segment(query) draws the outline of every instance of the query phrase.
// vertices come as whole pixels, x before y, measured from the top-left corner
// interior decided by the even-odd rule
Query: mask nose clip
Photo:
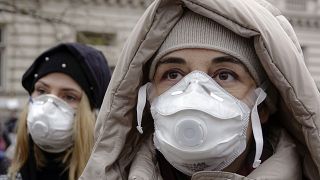
[[[190,85],[193,90],[195,88],[192,84],[194,85],[195,84],[199,86],[201,86],[202,89],[209,95],[213,98],[221,102],[225,101],[224,100],[224,99],[215,94],[207,88],[207,87],[200,83],[201,82],[197,79],[193,79],[195,80],[189,81],[187,86],[184,90],[180,90],[172,92],[171,94],[172,96],[177,95],[179,95],[187,91],[189,89]]]
[[[188,85],[186,86],[187,87],[182,90],[175,91],[171,93],[172,96],[179,95],[185,92],[186,92],[187,88],[188,89],[192,82],[188,82]],[[198,81],[197,81],[194,83],[198,83]]]
[[[201,86],[205,91],[205,92],[213,98],[221,102],[225,101],[224,100],[224,99],[215,94],[206,87],[204,85],[200,84]]]
[[[189,85],[192,83],[199,84],[199,80],[197,79],[193,79],[190,83],[189,81]]]

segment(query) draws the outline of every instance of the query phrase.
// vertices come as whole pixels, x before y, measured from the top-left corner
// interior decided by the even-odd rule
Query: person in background
[[[11,165],[8,171],[8,175],[11,179],[36,180],[50,179],[59,180],[76,180],[82,172],[86,164],[92,149],[94,140],[94,129],[96,117],[96,112],[100,107],[111,77],[111,72],[108,66],[107,60],[101,52],[89,46],[77,43],[62,43],[42,53],[32,64],[23,75],[22,80],[22,85],[28,92],[30,96],[29,100],[20,117],[17,129],[17,138],[14,157]]]
[[[81,176],[80,180],[93,179],[167,180],[250,179],[280,179],[285,180],[320,179],[320,96],[315,83],[304,62],[302,51],[291,25],[279,11],[266,1],[262,0],[170,0],[155,0],[141,17],[128,40],[113,73],[114,74],[97,121],[96,134],[97,140],[85,170]]]
[[[16,130],[16,126],[18,119],[16,115],[18,110],[12,110],[10,113],[10,114],[9,118],[5,121],[5,125],[4,123],[6,130],[7,128],[8,133],[17,133],[15,132]]]
[[[6,153],[9,147],[11,146],[12,142],[9,136],[9,132],[8,131],[5,127],[4,123],[0,123],[0,174],[6,174],[7,172],[7,170],[10,164],[10,158],[8,158]]]
[[[5,153],[7,157],[11,160],[13,157],[13,151],[15,146],[16,136],[16,127],[18,120],[17,114],[19,113],[17,108],[13,109],[10,109],[10,115],[6,121],[5,120],[4,126],[6,130],[11,143],[10,142],[10,146],[7,149]]]

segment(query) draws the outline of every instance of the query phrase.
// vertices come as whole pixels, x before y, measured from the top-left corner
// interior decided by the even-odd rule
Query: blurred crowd
[[[16,126],[18,119],[18,110],[14,109],[15,110],[9,110],[10,112],[9,117],[3,121],[0,122],[0,170],[0,174],[6,174],[11,162],[13,157],[13,153],[16,140]]]

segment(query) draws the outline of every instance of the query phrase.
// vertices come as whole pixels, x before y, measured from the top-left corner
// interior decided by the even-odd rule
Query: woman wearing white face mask
[[[263,0],[209,0],[156,0],[143,15],[129,38],[121,56],[104,102],[105,111],[100,111],[96,129],[97,142],[85,170],[79,179],[101,179],[163,180],[245,179],[275,179],[280,180],[319,179],[320,162],[319,111],[320,97],[314,82],[304,63],[300,47],[291,26],[278,10]]]
[[[197,172],[206,171],[223,171],[237,173],[241,175],[248,175],[253,169],[258,167],[263,161],[271,156],[273,146],[267,141],[263,142],[261,123],[267,121],[270,113],[275,111],[276,96],[274,88],[270,84],[255,52],[252,39],[242,38],[214,21],[187,10],[171,31],[152,60],[149,70],[150,83],[140,88],[137,107],[138,119],[138,130],[143,134],[141,114],[145,95],[151,105],[150,109],[154,124],[155,131],[153,137],[153,143],[155,147],[155,156],[159,163],[160,172],[163,179],[187,179]],[[261,104],[259,112],[266,112],[259,117],[258,107],[266,98],[266,91],[268,91],[268,98],[265,104]]]
[[[51,179],[77,179],[85,167],[93,146],[94,137],[93,131],[95,123],[96,112],[100,107],[111,76],[107,61],[101,52],[88,46],[76,43],[64,43],[56,46],[46,51],[39,56],[28,69],[23,76],[22,81],[22,85],[30,93],[30,99],[28,104],[22,113],[18,126],[17,141],[14,158],[11,166],[9,169],[9,175],[11,178],[18,177],[24,180]]]

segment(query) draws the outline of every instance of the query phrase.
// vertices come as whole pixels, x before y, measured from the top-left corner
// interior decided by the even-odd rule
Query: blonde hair
[[[84,92],[83,94],[76,113],[74,126],[73,130],[74,140],[74,145],[70,149],[66,151],[61,159],[62,163],[67,164],[67,166],[65,170],[69,170],[69,180],[74,180],[78,179],[83,171],[91,153],[92,148],[94,143],[94,128],[96,116],[94,110],[91,110],[88,98]],[[26,162],[28,158],[30,152],[29,139],[29,135],[27,131],[27,121],[28,105],[26,105],[21,113],[19,120],[17,132],[17,138],[15,152],[13,160],[11,165],[8,171],[8,174],[11,179],[14,179],[21,168]],[[37,169],[44,167],[46,162],[39,148],[34,144],[34,153]]]

